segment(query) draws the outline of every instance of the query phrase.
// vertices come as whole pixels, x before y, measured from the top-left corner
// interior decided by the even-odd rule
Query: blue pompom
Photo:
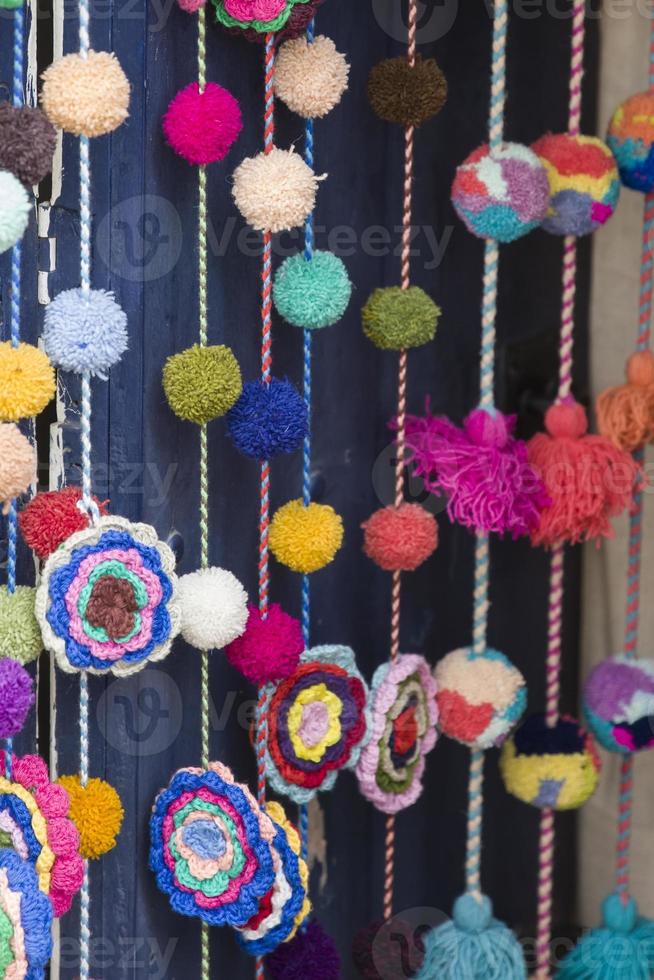
[[[310,260],[302,254],[294,255],[286,259],[278,269],[273,286],[273,300],[278,313],[292,325],[304,329],[320,329],[336,323],[344,314],[351,296],[352,286],[345,266],[341,259],[327,251],[316,251]]]
[[[639,916],[635,902],[630,898],[625,904],[617,893],[606,898],[603,904],[603,922],[602,927],[588,931],[564,959],[557,974],[558,980],[649,980],[654,974],[654,923]]]
[[[43,335],[46,352],[53,363],[64,370],[82,374],[87,373],[104,377],[108,369],[118,361],[127,348],[127,316],[114,299],[113,293],[102,290],[83,291],[80,287],[60,292],[46,308]]]
[[[281,453],[291,453],[299,449],[308,431],[308,413],[304,399],[289,380],[273,378],[268,384],[259,379],[246,383],[238,400],[226,416],[228,433],[236,448],[247,457],[264,460]]]

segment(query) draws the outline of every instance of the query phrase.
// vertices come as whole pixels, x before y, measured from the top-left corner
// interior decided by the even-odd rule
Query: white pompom
[[[229,571],[215,566],[181,576],[179,582],[182,620],[181,633],[184,639],[195,648],[203,651],[221,649],[243,634],[248,618],[247,593],[238,579]]]

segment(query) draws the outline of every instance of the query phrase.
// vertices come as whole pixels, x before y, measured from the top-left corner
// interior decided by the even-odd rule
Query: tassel
[[[627,362],[626,371],[627,384],[607,389],[599,395],[596,405],[599,432],[622,450],[631,453],[654,441],[654,356],[649,349],[632,354]]]
[[[615,893],[606,898],[602,906],[603,916],[603,925],[586,933],[564,959],[557,974],[558,980],[649,980],[654,974],[654,923],[638,915],[636,903],[630,898],[624,903],[619,894]]]

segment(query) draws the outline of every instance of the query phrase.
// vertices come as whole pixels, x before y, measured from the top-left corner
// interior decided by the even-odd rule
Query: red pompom
[[[175,96],[163,118],[163,130],[167,141],[173,150],[192,164],[205,165],[224,159],[242,130],[242,116],[238,102],[226,89],[210,81],[201,93],[198,83],[194,82],[185,87]]]
[[[54,551],[72,534],[88,527],[89,521],[88,516],[79,509],[78,504],[82,496],[81,488],[77,486],[69,486],[61,490],[41,493],[35,496],[19,514],[19,523],[24,541],[36,554],[43,561]],[[107,514],[107,502],[101,503],[95,498],[101,514]]]
[[[250,605],[248,619],[244,634],[225,647],[226,659],[249,680],[259,686],[271,681],[281,680],[293,674],[298,666],[300,656],[304,649],[304,644],[301,626],[297,619],[289,615],[277,604],[270,604],[265,620],[256,607]]]
[[[418,504],[403,502],[399,507],[388,506],[373,513],[362,526],[364,533],[364,551],[367,556],[386,571],[410,571],[415,569],[421,564],[436,550],[438,542],[438,526],[435,517]]]

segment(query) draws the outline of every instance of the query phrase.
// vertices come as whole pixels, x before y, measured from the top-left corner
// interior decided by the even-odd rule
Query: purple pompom
[[[324,930],[317,920],[311,919],[305,931],[300,930],[296,936],[289,942],[281,944],[275,951],[266,957],[266,966],[272,980],[337,980],[340,976],[340,957],[332,939]]]
[[[359,974],[364,980],[403,980],[416,975],[424,959],[424,945],[420,936],[411,924],[396,917],[385,921],[376,921],[358,931],[353,941],[352,948],[352,960]]]
[[[34,702],[33,686],[31,677],[28,673],[18,662],[11,659],[1,659],[0,664],[0,738],[8,738],[16,734],[22,729],[29,710]]]

